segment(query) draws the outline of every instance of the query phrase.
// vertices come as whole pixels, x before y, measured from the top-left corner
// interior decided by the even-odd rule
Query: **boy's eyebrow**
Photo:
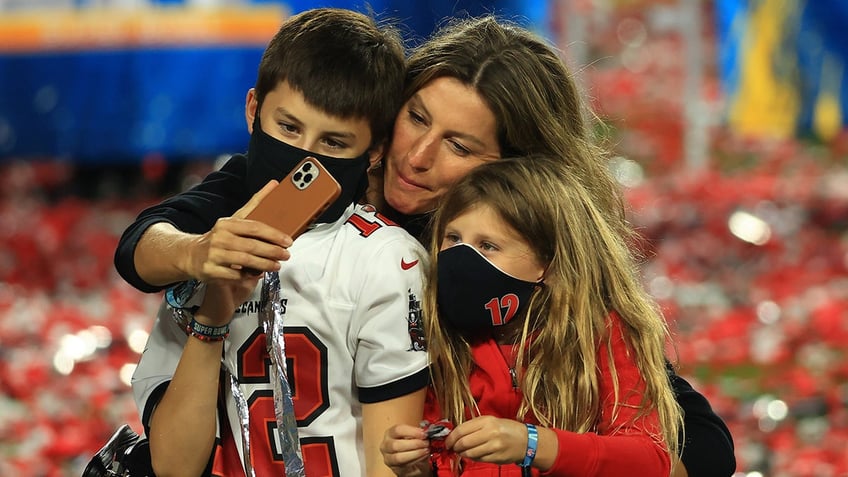
[[[275,113],[280,116],[293,123],[298,127],[302,127],[303,125],[302,121],[295,116],[288,112],[284,107],[278,107],[275,109]],[[351,131],[326,131],[327,135],[338,138],[352,139],[356,139],[356,134]]]
[[[356,138],[356,134],[352,132],[348,131],[326,131],[326,135],[338,138],[352,139]]]

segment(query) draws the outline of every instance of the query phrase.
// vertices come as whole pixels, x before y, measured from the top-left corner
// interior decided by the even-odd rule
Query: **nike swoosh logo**
[[[419,260],[415,260],[411,262],[407,262],[403,259],[401,259],[401,261],[400,265],[403,270],[408,270],[415,266],[417,264],[418,264]]]

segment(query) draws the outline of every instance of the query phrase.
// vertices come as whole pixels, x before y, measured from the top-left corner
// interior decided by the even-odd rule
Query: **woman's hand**
[[[230,217],[218,219],[211,230],[194,238],[188,248],[183,267],[188,275],[201,281],[226,280],[238,280],[251,273],[279,270],[279,260],[286,260],[291,257],[287,249],[292,244],[292,237],[264,223],[244,219],[276,185],[278,181],[271,181]]]
[[[430,453],[429,442],[423,429],[413,426],[401,424],[390,427],[386,432],[380,448],[385,463],[398,476],[407,477],[430,476],[429,459]]]
[[[455,452],[462,457],[477,461],[501,464],[517,463],[523,460],[527,448],[528,438],[528,432],[526,427],[523,423],[509,419],[498,418],[491,416],[480,416],[458,425],[447,437],[445,441],[446,448]]]

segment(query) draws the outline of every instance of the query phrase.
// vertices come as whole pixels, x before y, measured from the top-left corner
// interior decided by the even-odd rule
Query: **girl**
[[[664,346],[667,333],[663,317],[641,284],[626,241],[564,161],[538,157],[494,161],[475,168],[447,193],[433,219],[432,266],[425,296],[425,324],[433,378],[427,417],[431,422],[443,418],[454,427],[440,447],[432,446],[424,429],[400,424],[389,429],[381,447],[385,461],[399,475],[456,475],[473,476],[508,475],[605,476],[644,475],[669,476],[672,455],[676,455],[681,415],[665,372]]]

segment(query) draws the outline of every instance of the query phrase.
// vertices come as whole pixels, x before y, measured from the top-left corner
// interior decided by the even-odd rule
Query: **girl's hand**
[[[429,443],[423,428],[401,424],[390,427],[386,432],[380,448],[385,463],[396,475],[405,477],[424,476],[430,475],[429,462],[430,451]]]
[[[455,452],[462,457],[477,461],[501,464],[517,463],[523,460],[527,448],[528,438],[527,428],[523,423],[509,419],[498,418],[491,416],[480,416],[458,425],[447,437],[445,441],[446,448]]]

